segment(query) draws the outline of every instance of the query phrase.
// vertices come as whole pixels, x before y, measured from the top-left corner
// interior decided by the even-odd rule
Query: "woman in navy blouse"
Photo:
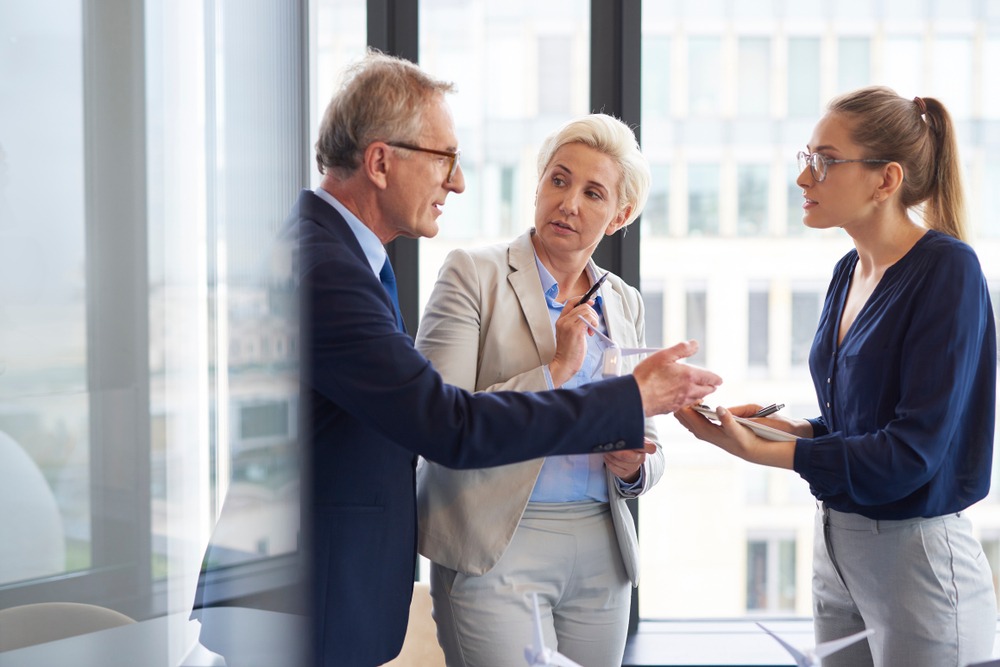
[[[696,436],[754,463],[796,470],[808,483],[818,502],[814,555],[813,602],[817,642],[839,638],[869,627],[876,632],[868,639],[823,659],[824,666],[962,666],[991,657],[996,632],[997,610],[990,567],[963,511],[989,491],[995,417],[996,351],[995,327],[987,285],[975,253],[964,241],[964,210],[955,137],[949,113],[935,98],[905,99],[884,87],[870,87],[833,99],[799,160],[805,225],[818,229],[842,227],[856,245],[836,266],[808,361],[822,415],[805,420],[775,415],[759,421],[797,436],[783,443],[762,439],[733,420],[733,416],[750,417],[760,405],[718,408],[719,427],[688,408],[676,416]],[[916,206],[922,205],[923,225],[914,221]]]

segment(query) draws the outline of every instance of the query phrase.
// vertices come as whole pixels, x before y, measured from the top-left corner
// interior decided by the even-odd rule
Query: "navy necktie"
[[[395,277],[389,258],[387,256],[378,276],[390,297],[394,307],[397,325],[400,331],[405,331],[405,325],[404,325],[398,300],[398,295]]]

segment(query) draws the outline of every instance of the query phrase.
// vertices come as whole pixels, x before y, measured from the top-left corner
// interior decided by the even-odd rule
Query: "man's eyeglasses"
[[[829,166],[832,164],[857,162],[868,163],[889,163],[893,160],[881,159],[834,159],[818,153],[806,153],[800,150],[797,155],[798,165],[800,172],[805,170],[807,164],[813,178],[816,182],[821,182],[825,180]]]
[[[461,150],[449,151],[425,148],[411,144],[400,142],[384,142],[388,145],[397,148],[408,150],[423,152],[449,158],[451,160],[447,178],[447,182],[450,183],[458,167],[461,153]]]

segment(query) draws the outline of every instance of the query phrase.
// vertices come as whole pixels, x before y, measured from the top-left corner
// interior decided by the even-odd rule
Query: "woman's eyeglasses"
[[[833,164],[859,162],[866,163],[889,163],[893,160],[881,159],[834,159],[818,153],[806,153],[800,150],[797,155],[798,165],[800,172],[805,170],[807,164],[813,179],[817,182],[821,182],[825,180],[829,166]]]

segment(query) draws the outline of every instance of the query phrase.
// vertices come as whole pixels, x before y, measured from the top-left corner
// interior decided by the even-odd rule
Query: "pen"
[[[768,406],[763,408],[754,414],[753,413],[752,418],[758,418],[768,416],[778,411],[784,407],[784,404],[772,404]]]
[[[590,300],[609,275],[611,272],[606,272],[596,281],[580,300],[576,305],[579,306]]]

